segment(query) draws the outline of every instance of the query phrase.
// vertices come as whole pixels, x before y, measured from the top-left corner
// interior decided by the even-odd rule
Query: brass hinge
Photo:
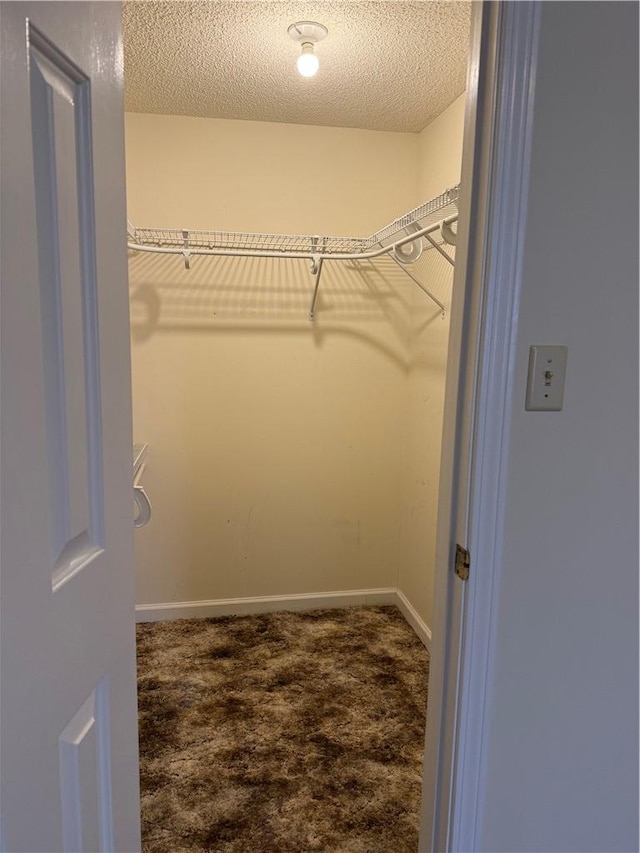
[[[457,577],[464,581],[467,581],[469,577],[470,559],[470,555],[469,551],[457,543],[456,548],[454,570]]]

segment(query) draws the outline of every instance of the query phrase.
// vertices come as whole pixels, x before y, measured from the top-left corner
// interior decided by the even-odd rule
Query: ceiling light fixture
[[[301,45],[301,53],[297,60],[297,67],[300,74],[305,77],[312,77],[317,73],[319,66],[319,60],[317,56],[314,52],[314,45],[326,37],[328,32],[326,27],[316,22],[304,21],[292,24],[288,29],[288,34],[295,41]]]

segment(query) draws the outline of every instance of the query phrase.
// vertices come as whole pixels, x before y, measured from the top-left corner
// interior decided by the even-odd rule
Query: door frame
[[[447,383],[445,401],[436,552],[435,603],[419,851],[469,851],[482,849],[482,822],[487,738],[485,710],[490,702],[495,644],[495,617],[501,572],[511,411],[515,392],[513,379],[527,205],[538,40],[543,3],[487,0],[473,3],[461,185],[459,241],[454,279]],[[456,541],[471,552],[471,570],[468,582],[457,579],[452,570]]]

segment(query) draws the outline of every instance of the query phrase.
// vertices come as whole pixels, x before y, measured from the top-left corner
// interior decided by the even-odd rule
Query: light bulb
[[[300,74],[305,77],[312,77],[317,73],[319,66],[319,60],[313,51],[313,44],[309,43],[304,43],[302,46],[302,51],[297,60],[297,67]]]

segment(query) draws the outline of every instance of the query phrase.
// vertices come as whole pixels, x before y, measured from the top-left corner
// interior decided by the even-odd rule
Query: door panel
[[[109,707],[105,705],[104,694],[108,687],[107,682],[103,679],[68,724],[59,738],[59,752],[63,847],[64,851],[109,850],[111,821],[110,798],[106,795],[110,787],[110,777],[107,753],[103,747],[106,729],[104,716]]]
[[[54,590],[100,552],[103,544],[102,461],[100,430],[95,251],[94,205],[89,80],[29,22],[27,55],[31,70],[30,85],[37,235],[43,353],[45,369],[45,410],[53,559],[52,580]]]
[[[0,311],[2,402],[0,429],[1,480],[0,599],[0,748],[3,756],[0,782],[3,846],[6,851],[137,851],[140,847],[135,676],[130,373],[125,217],[120,6],[116,3],[10,3],[1,3],[2,234]]]

